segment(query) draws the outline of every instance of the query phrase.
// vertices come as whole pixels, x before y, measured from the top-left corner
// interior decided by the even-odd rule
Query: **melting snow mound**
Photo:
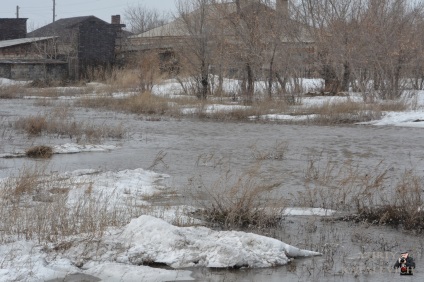
[[[124,229],[117,239],[130,244],[128,252],[118,257],[117,261],[122,263],[139,264],[145,261],[152,261],[165,264],[175,268],[198,266],[219,268],[236,267],[249,267],[256,268],[269,267],[286,264],[290,261],[289,257],[304,257],[321,255],[320,253],[297,248],[275,239],[250,233],[231,231],[214,231],[205,227],[176,227],[160,219],[144,215],[136,219],[133,219]]]

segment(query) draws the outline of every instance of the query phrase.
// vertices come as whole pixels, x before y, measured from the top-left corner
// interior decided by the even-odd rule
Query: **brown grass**
[[[126,224],[133,218],[143,214],[143,209],[130,205],[128,207],[114,206],[107,197],[85,193],[71,203],[68,202],[69,188],[78,189],[89,187],[90,183],[75,183],[58,175],[46,173],[45,168],[23,168],[18,175],[9,177],[6,181],[0,183],[0,215],[2,219],[0,233],[0,242],[2,243],[10,239],[10,237],[27,240],[33,239],[42,242],[57,242],[66,237],[78,234],[85,234],[91,236],[100,236],[108,226],[121,226]]]
[[[0,185],[1,190],[0,195],[3,198],[9,199],[13,201],[19,201],[22,196],[27,195],[33,194],[39,192],[40,184],[39,180],[40,176],[44,174],[44,167],[32,168],[25,166],[19,171],[19,177],[11,177],[7,178],[5,182]]]
[[[283,160],[287,152],[288,148],[288,143],[285,141],[279,141],[281,142],[276,142],[274,146],[272,148],[268,149],[262,149],[258,148],[257,144],[254,144],[249,147],[251,149],[253,158],[256,160],[260,161],[269,160]]]
[[[389,225],[419,232],[424,231],[424,208],[422,180],[411,170],[406,171],[400,176],[398,181],[394,182],[390,173],[390,169],[384,167],[382,162],[367,171],[363,171],[350,160],[341,165],[330,160],[325,163],[310,160],[306,170],[305,179],[305,191],[299,192],[297,198],[297,202],[304,206],[319,207],[344,211],[350,214],[345,219],[360,221],[366,221],[376,224]]]
[[[221,177],[209,186],[204,184],[201,178],[191,179],[190,185],[192,188],[191,196],[196,203],[201,207],[197,214],[212,224],[217,225],[223,228],[243,228],[260,229],[278,225],[281,219],[284,202],[273,197],[272,192],[280,183],[264,183],[260,176],[260,169],[261,165],[258,162],[256,165],[240,175],[233,175],[228,171],[220,176]]]
[[[46,117],[42,116],[31,116],[27,118],[22,118],[18,120],[15,124],[15,127],[23,129],[28,135],[32,136],[41,135],[41,133],[47,129],[47,122]]]
[[[117,69],[113,70],[111,76],[107,78],[106,83],[114,88],[119,89],[136,89],[139,85],[139,78],[138,74],[136,70],[132,69],[124,68],[126,69]]]
[[[172,113],[171,108],[167,99],[159,97],[153,95],[149,92],[145,92],[137,95],[131,95],[131,96],[119,99],[103,96],[92,98],[85,98],[80,100],[75,103],[76,106],[94,108],[100,108],[137,114],[156,115],[163,115]]]
[[[51,148],[52,147],[40,145],[42,146],[38,146],[32,147],[30,148],[25,151],[25,155],[30,158],[38,158],[47,159],[52,157],[53,153],[53,149]]]
[[[0,84],[0,99],[11,99],[20,98],[25,94],[27,90],[26,90],[25,86],[19,85],[4,85]]]
[[[372,120],[380,119],[383,111],[403,111],[407,109],[407,104],[403,101],[385,101],[378,103],[369,104],[361,102],[356,102],[349,100],[342,102],[327,102],[318,106],[313,106],[305,108],[301,108],[301,114],[317,115],[317,117],[309,119],[309,123],[324,125],[351,124],[360,122],[364,122]]]
[[[268,99],[255,101],[252,105],[243,107],[236,103],[229,101],[222,101],[218,104],[229,106],[227,110],[222,110],[212,111],[208,110],[208,106],[215,104],[213,98],[209,100],[200,102],[198,99],[189,101],[185,99],[177,100],[175,101],[180,108],[191,107],[195,109],[193,115],[200,118],[227,121],[232,121],[247,120],[251,117],[258,117],[264,114],[285,112],[289,107],[284,100],[270,100]]]
[[[347,101],[345,102],[341,102],[335,103],[327,102],[322,105],[318,106],[313,106],[303,109],[302,108],[303,114],[316,115],[318,116],[308,121],[315,124],[325,125],[350,124],[378,119],[381,117],[381,110],[373,104],[367,104],[360,102]]]
[[[124,126],[112,126],[88,124],[83,122],[76,121],[72,113],[68,107],[58,107],[44,114],[19,118],[14,124],[14,128],[22,130],[30,136],[38,136],[44,133],[58,136],[59,137],[68,137],[77,141],[75,142],[97,142],[105,138],[121,139],[125,137],[126,131]]]

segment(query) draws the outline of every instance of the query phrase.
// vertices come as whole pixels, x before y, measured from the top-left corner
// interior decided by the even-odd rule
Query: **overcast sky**
[[[128,7],[140,4],[144,6],[166,12],[171,12],[175,11],[175,0],[89,0],[56,0],[56,19],[81,16],[93,15],[109,23],[112,15],[120,14],[123,19],[124,12]],[[45,25],[52,22],[53,16],[53,0],[0,0],[0,18],[16,18],[16,6],[20,6],[19,13],[19,18],[28,18],[28,29],[31,30]]]

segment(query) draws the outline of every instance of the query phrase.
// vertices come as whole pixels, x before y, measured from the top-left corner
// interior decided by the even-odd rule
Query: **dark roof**
[[[50,59],[0,59],[0,64],[66,64],[66,62],[58,60]]]
[[[95,20],[100,21],[106,24],[110,24],[94,16],[83,16],[81,17],[77,17],[60,19],[54,22],[33,31],[27,34],[27,37],[51,36],[58,36],[60,35],[67,30],[72,28],[83,22],[84,22],[88,20]]]
[[[15,46],[25,44],[35,43],[36,42],[48,40],[56,38],[57,37],[51,36],[49,37],[39,37],[25,38],[6,40],[0,41],[0,49],[3,48]]]

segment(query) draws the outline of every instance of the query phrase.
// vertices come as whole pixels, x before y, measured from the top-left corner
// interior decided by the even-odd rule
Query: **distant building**
[[[299,70],[306,76],[311,75],[313,66],[308,64],[312,57],[315,56],[315,44],[301,24],[289,18],[289,0],[275,0],[275,7],[270,7],[260,0],[241,0],[231,2],[225,1],[207,5],[207,28],[216,28],[221,29],[227,49],[229,47],[236,51],[241,44],[239,40],[240,36],[233,28],[235,20],[238,16],[238,14],[243,13],[247,19],[252,18],[260,18],[259,23],[263,27],[257,27],[263,30],[261,39],[264,45],[274,46],[276,44],[271,42],[279,41],[277,53],[281,57],[290,50],[291,58],[290,65],[297,65],[303,70]],[[186,21],[195,23],[199,18],[202,11],[199,9],[186,14],[185,19],[179,18],[162,26],[128,37],[129,43],[126,49],[128,54],[134,54],[138,52],[156,51],[165,65],[169,62],[174,63],[176,57],[178,57],[178,52],[185,51],[188,42],[194,41],[198,40],[198,35],[194,34],[189,28]],[[227,66],[227,73],[236,75],[243,66],[243,62],[237,63],[237,59],[233,57],[231,64]],[[272,21],[279,21],[284,22],[284,28],[278,31],[269,31],[267,28]],[[270,66],[265,64],[260,68],[266,73]],[[215,43],[216,39],[212,37],[210,44],[212,47]],[[269,35],[267,39],[267,32],[275,32]],[[264,52],[272,52],[271,49]]]
[[[55,55],[55,37],[39,37],[35,38],[23,38],[0,41],[0,77],[19,80],[61,80],[67,78],[68,71],[66,62],[54,59]]]
[[[26,37],[57,37],[56,59],[68,62],[69,72],[70,79],[79,79],[88,76],[90,72],[96,69],[106,69],[116,63],[115,49],[119,46],[121,37],[122,29],[125,25],[121,25],[119,14],[112,17],[112,23],[110,24],[94,16],[86,16],[61,19],[54,22],[29,33]]]
[[[0,41],[5,40],[7,40],[25,38],[27,33],[27,24],[26,26],[27,19],[25,18],[0,18]]]

